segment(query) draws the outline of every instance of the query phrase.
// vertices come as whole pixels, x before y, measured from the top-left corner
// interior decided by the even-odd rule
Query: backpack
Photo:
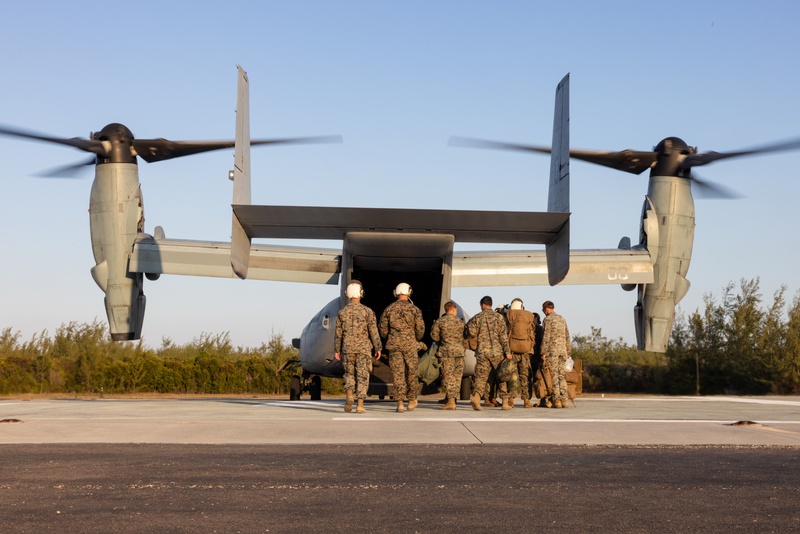
[[[524,310],[509,310],[506,315],[509,326],[509,343],[511,352],[519,354],[527,354],[533,352],[534,340],[532,335],[534,318],[532,313]]]

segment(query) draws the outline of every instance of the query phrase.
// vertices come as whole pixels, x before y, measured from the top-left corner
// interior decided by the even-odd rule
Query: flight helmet
[[[345,293],[347,298],[359,298],[359,299],[364,297],[364,292],[362,284],[359,281],[353,280],[348,285]]]
[[[412,293],[412,290],[410,285],[406,283],[401,283],[396,286],[394,292],[394,296],[396,297],[401,295],[405,295],[410,297]]]

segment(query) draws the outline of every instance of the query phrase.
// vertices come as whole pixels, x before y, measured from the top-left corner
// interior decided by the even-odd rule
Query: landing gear
[[[289,390],[290,392],[290,400],[300,400],[303,392],[308,392],[311,400],[321,400],[322,388],[321,377],[316,375],[310,375],[309,373],[303,372],[302,376],[300,375],[294,375],[291,377]]]
[[[315,375],[311,377],[308,387],[309,395],[311,400],[321,400],[322,387],[321,380],[320,376]]]
[[[302,389],[301,380],[300,376],[295,375],[291,377],[290,386],[290,400],[300,400]]]

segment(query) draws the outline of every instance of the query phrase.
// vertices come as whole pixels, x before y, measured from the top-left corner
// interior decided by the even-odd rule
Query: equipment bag
[[[552,388],[552,379],[549,371],[542,365],[537,369],[533,385],[534,393],[535,398],[541,399],[550,395]]]
[[[418,365],[418,377],[425,385],[429,385],[439,378],[441,374],[441,363],[438,357],[438,347],[434,342],[429,349],[419,358]]]
[[[533,324],[534,318],[533,314],[524,310],[510,310],[506,313],[509,325],[509,342],[511,353],[524,354],[532,353],[534,344],[533,333]]]
[[[565,377],[567,384],[568,396],[575,407],[575,398],[582,394],[582,359],[575,359],[573,367],[571,371],[565,373]]]

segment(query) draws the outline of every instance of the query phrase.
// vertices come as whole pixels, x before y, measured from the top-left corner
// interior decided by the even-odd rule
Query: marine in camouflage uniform
[[[482,311],[470,319],[466,326],[467,337],[477,337],[476,364],[473,392],[471,403],[475,410],[481,410],[480,403],[487,385],[487,379],[492,369],[497,369],[504,358],[511,358],[505,319],[502,315],[492,310],[492,297],[485,296],[481,300]],[[503,400],[503,408],[507,409],[509,396],[506,383],[500,383],[500,396]]]
[[[571,356],[571,342],[566,320],[554,311],[554,304],[550,301],[545,301],[543,305],[543,311],[546,316],[543,322],[543,336],[541,350],[545,366],[550,372],[552,380],[552,390],[548,398],[554,408],[567,408],[568,394],[565,372],[566,359]]]
[[[360,303],[360,299],[351,298],[349,303],[337,313],[334,346],[334,351],[338,360],[340,353],[345,372],[345,381],[344,388],[346,392],[356,392],[356,398],[362,401],[366,398],[369,382],[369,376],[372,369],[371,355],[380,356],[381,345],[374,312],[368,307]]]
[[[395,291],[397,300],[386,308],[381,316],[379,324],[379,332],[382,338],[386,338],[385,348],[389,351],[389,362],[393,375],[393,383],[394,397],[398,404],[398,412],[404,411],[402,402],[407,398],[409,402],[409,411],[416,407],[419,388],[418,373],[418,366],[419,358],[418,354],[419,342],[423,337],[425,328],[421,310],[409,300],[410,286],[404,283],[399,285]]]
[[[543,334],[543,329],[539,314],[534,312],[534,329],[535,335],[534,350],[531,356],[531,379],[530,381],[531,389],[533,389],[533,384],[536,379],[536,374],[538,370],[543,364],[541,356],[542,356],[541,349]]]
[[[451,410],[456,408],[455,400],[460,394],[461,382],[464,369],[465,341],[464,334],[465,323],[456,315],[458,306],[450,300],[444,306],[445,314],[434,322],[431,331],[431,337],[438,345],[438,356],[443,366],[443,382],[446,392],[447,403],[442,409]]]
[[[513,300],[510,308],[506,313],[506,317],[509,335],[509,342],[512,347],[513,358],[516,364],[519,377],[520,393],[526,408],[532,407],[530,391],[531,361],[531,355],[533,352],[535,343],[534,316],[530,311],[523,309],[521,300],[514,299],[519,302],[518,307]],[[519,320],[525,333],[527,339],[530,343],[530,349],[526,346],[524,352],[515,352],[512,341],[512,325]]]

